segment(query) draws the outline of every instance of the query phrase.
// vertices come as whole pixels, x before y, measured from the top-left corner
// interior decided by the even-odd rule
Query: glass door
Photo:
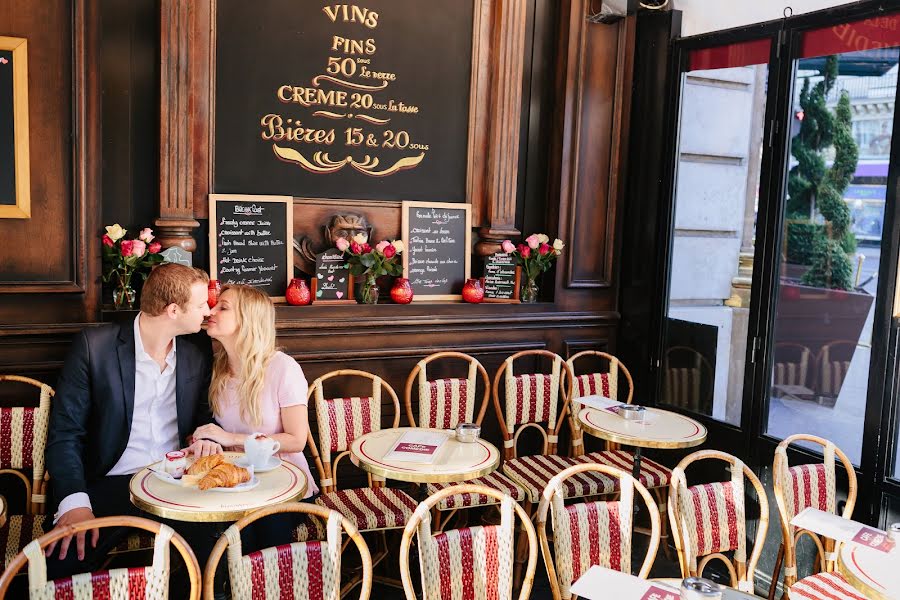
[[[732,432],[743,427],[745,370],[751,329],[751,299],[756,283],[753,273],[762,158],[771,40],[765,39],[689,51],[681,81],[681,93],[669,276],[661,366],[660,406],[681,410],[700,418],[710,430],[710,439],[726,450],[740,441]]]

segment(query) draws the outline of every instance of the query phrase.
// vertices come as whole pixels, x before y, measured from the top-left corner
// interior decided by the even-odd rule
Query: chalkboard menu
[[[402,203],[402,229],[407,251],[403,254],[404,274],[409,280],[416,299],[451,300],[461,299],[462,288],[470,272],[470,243],[471,217],[469,204],[435,203],[406,201]]]
[[[498,252],[485,257],[484,282],[484,302],[517,302],[519,297],[519,287],[520,277],[514,254],[508,254],[504,252]]]
[[[252,285],[259,288],[278,301],[283,301],[288,282],[293,273],[293,248],[290,242],[293,238],[293,199],[288,197],[211,194],[209,204],[211,276],[224,284],[234,283]]]
[[[13,98],[13,61],[12,50],[0,50],[0,205],[16,205],[16,186],[15,119],[10,118],[14,113]]]
[[[331,248],[316,256],[316,262],[314,284],[314,302],[347,302],[352,301],[352,278],[350,274],[349,266],[342,252],[336,248]]]
[[[31,186],[29,162],[30,158],[29,143],[29,116],[27,60],[27,39],[0,36],[0,218],[31,218],[30,196]]]
[[[475,0],[369,0],[348,4],[317,0],[267,0],[263,2],[220,0],[216,1],[215,138],[215,172],[213,188],[217,193],[259,192],[316,198],[466,201],[474,10]]]

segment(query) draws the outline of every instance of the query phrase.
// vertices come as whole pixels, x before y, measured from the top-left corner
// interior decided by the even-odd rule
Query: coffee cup
[[[271,458],[280,448],[280,443],[265,434],[259,433],[252,433],[245,438],[244,445],[245,456],[250,464],[257,468],[263,468],[267,466]]]

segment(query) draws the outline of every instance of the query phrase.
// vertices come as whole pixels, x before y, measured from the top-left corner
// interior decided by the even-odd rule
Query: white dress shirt
[[[145,351],[141,338],[139,322],[140,312],[134,321],[135,363],[135,384],[132,423],[126,448],[117,462],[107,474],[109,476],[133,474],[151,463],[162,460],[166,453],[179,448],[176,399],[176,345],[173,340],[171,349],[165,358],[166,366],[161,372],[159,364]],[[66,497],[60,502],[58,511],[54,517],[54,522],[63,514],[74,508],[91,508],[89,496],[83,492],[77,492]]]

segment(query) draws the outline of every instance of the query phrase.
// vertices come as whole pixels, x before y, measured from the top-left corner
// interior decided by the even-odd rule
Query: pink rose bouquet
[[[515,254],[517,264],[522,267],[524,277],[521,298],[522,302],[536,302],[538,290],[535,281],[540,274],[548,270],[563,250],[565,244],[559,239],[555,239],[551,244],[548,236],[541,233],[535,233],[525,238],[524,243],[514,244],[507,239],[501,245],[502,251],[508,254]]]
[[[351,274],[356,277],[366,276],[361,291],[362,303],[371,304],[377,303],[378,297],[378,290],[375,280],[382,275],[398,276],[402,275],[402,264],[400,255],[405,249],[404,243],[400,240],[378,242],[374,248],[361,238],[349,241],[342,239],[337,240],[336,247],[343,252],[349,265]]]
[[[140,231],[136,239],[125,239],[127,231],[118,224],[105,227],[106,231],[101,237],[103,260],[103,282],[115,282],[114,301],[116,308],[133,308],[135,294],[132,284],[132,278],[137,272],[145,280],[153,266],[164,262],[161,252],[161,243],[153,241],[155,236],[149,227]]]

